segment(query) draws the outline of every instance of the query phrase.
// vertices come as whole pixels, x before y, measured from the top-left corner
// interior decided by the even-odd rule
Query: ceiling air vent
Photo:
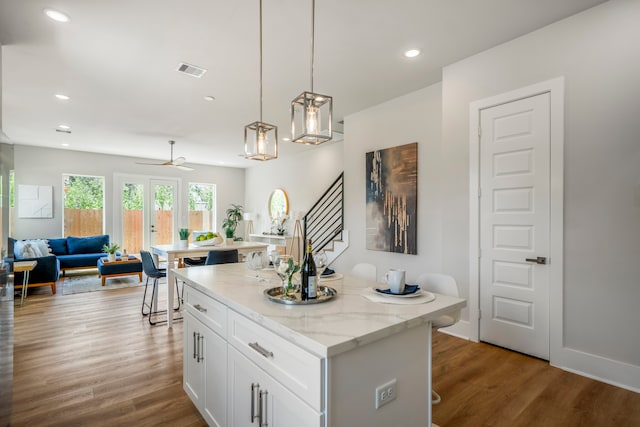
[[[203,68],[193,65],[185,63],[180,63],[177,69],[177,71],[190,75],[194,77],[199,78],[203,76],[206,72],[207,70]]]

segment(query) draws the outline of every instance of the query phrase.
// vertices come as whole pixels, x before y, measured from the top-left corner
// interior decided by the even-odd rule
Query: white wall
[[[468,283],[469,261],[468,257],[469,109],[470,102],[560,76],[565,76],[564,249],[564,341],[566,348],[574,350],[575,362],[585,354],[592,356],[584,365],[573,368],[604,379],[611,373],[597,367],[614,360],[629,374],[621,382],[640,390],[640,341],[637,330],[640,320],[640,261],[640,79],[640,2],[632,0],[613,0],[594,8],[447,67],[443,71],[443,161],[447,166],[440,182],[445,190],[443,255],[444,269],[453,273],[461,284]]]
[[[431,86],[346,117],[344,150],[345,166],[345,228],[350,232],[350,248],[335,264],[341,271],[348,271],[355,263],[368,262],[376,265],[379,277],[391,267],[405,269],[410,282],[420,274],[429,271],[441,271],[442,218],[440,185],[441,161],[441,84]],[[367,152],[412,143],[418,142],[418,190],[417,255],[411,255],[367,250],[365,246],[365,156]]]
[[[53,219],[31,219],[15,218],[14,232],[16,239],[58,237],[62,235],[62,174],[71,174],[105,176],[105,202],[106,234],[113,235],[113,177],[115,173],[153,176],[158,177],[181,177],[181,191],[183,195],[188,194],[188,182],[211,183],[216,184],[217,194],[218,229],[224,217],[224,212],[231,203],[242,203],[244,199],[244,169],[198,165],[194,166],[195,170],[191,172],[166,167],[137,165],[135,161],[150,161],[146,159],[90,153],[59,149],[51,149],[15,144],[14,151],[15,183],[17,188],[20,184],[35,185],[53,185],[54,215]],[[182,201],[180,215],[185,219],[187,214],[187,203]]]
[[[270,224],[267,208],[269,196],[274,189],[281,188],[285,190],[288,195],[290,203],[290,220],[285,224],[287,228],[287,234],[291,234],[294,224],[294,215],[298,212],[306,213],[343,170],[343,141],[326,143],[319,146],[311,147],[294,155],[280,156],[277,160],[265,162],[256,162],[254,166],[246,169],[245,206],[245,212],[254,213],[254,229],[256,233],[268,232]],[[280,142],[280,144],[293,144],[290,142]]]

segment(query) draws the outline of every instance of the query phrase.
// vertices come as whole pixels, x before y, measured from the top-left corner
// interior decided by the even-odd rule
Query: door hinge
[[[478,130],[478,137],[481,138],[482,130],[481,132],[481,128],[479,125]]]
[[[482,312],[480,308],[478,311],[478,319],[480,320],[482,317]]]

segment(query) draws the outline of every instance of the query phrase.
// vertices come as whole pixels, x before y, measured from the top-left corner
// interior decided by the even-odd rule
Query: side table
[[[37,264],[37,260],[33,260],[29,261],[20,261],[14,262],[13,269],[14,273],[19,272],[23,272],[23,281],[22,286],[21,301],[20,305],[23,306],[26,297],[27,291],[30,272],[35,268]]]

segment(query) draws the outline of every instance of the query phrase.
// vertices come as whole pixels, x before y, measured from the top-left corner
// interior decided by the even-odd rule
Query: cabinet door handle
[[[251,386],[251,410],[250,419],[251,423],[254,423],[255,418],[259,417],[255,415],[255,396],[256,392],[259,392],[259,384],[256,384],[252,383]]]
[[[194,308],[203,313],[206,313],[207,311],[207,309],[203,307],[198,304],[197,304],[193,306],[195,307]]]
[[[252,343],[250,343],[247,345],[259,353],[266,358],[272,357],[274,356],[273,352],[270,351],[261,346],[256,342]]]
[[[199,338],[198,339],[198,362],[204,360],[203,351],[203,344],[202,344],[204,341],[204,335],[200,334]]]
[[[197,339],[196,337],[197,333],[195,332],[193,332],[193,358],[196,359],[197,355],[196,353],[197,349]]]
[[[259,394],[259,427],[267,427],[268,425],[268,421],[266,420],[266,416],[264,418],[265,418],[264,423],[263,420],[263,413],[264,415],[265,415],[266,411],[265,409],[264,414],[263,412],[263,405],[266,405],[267,401],[267,399],[268,391],[264,390],[266,391],[260,391]]]

